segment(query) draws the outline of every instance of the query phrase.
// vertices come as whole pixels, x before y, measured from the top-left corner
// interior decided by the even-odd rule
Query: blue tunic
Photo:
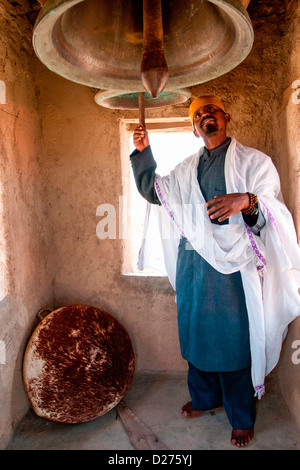
[[[206,371],[222,372],[239,370],[249,366],[251,362],[250,355],[248,316],[240,272],[227,275],[220,273],[213,268],[194,250],[186,239],[182,238],[179,245],[177,264],[176,285],[179,337],[182,357],[199,369]],[[203,195],[206,201],[210,200],[216,195],[226,194],[224,167],[226,151],[230,143],[229,139],[224,143],[211,151],[210,156],[206,148],[200,158],[198,168],[198,181]],[[135,151],[131,156],[131,162],[137,186],[141,194],[151,203],[159,203],[153,187],[156,165],[149,147],[138,155]],[[222,224],[229,223],[226,219]],[[220,224],[217,220],[211,222]]]
[[[199,369],[206,371],[232,371],[241,369],[250,365],[250,355],[248,317],[240,272],[227,275],[218,272],[195,251],[191,247],[187,240],[182,238],[179,245],[177,265],[176,288],[180,345],[182,356]],[[198,180],[203,196],[207,202],[215,196],[226,194],[226,187],[224,169],[226,151],[230,143],[230,138],[224,144],[212,150],[210,156],[206,147],[199,161],[198,170]],[[220,225],[227,224],[228,220],[220,222],[213,218],[211,222]]]

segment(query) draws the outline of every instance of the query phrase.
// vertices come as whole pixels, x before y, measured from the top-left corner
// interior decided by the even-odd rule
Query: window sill
[[[140,286],[145,288],[145,287],[153,289],[153,290],[165,293],[165,294],[174,296],[175,293],[171,285],[167,276],[157,274],[139,273],[132,272],[134,273],[122,273],[123,280],[133,286],[138,287]]]
[[[164,274],[161,274],[156,272],[150,271],[132,271],[134,272],[122,273],[122,275],[127,276],[146,277],[157,277],[159,278],[164,277],[162,278],[168,277]]]

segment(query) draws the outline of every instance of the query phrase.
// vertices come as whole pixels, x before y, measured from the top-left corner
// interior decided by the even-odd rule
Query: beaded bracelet
[[[247,194],[249,198],[249,206],[247,209],[243,209],[242,212],[243,213],[249,215],[253,214],[255,207],[257,203],[257,195],[255,195],[251,193],[247,192]]]

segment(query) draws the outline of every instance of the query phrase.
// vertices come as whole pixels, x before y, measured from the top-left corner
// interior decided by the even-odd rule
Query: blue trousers
[[[251,377],[251,367],[232,372],[205,372],[198,369],[189,363],[188,380],[188,386],[192,401],[193,410],[209,410],[223,406],[233,429],[238,429],[242,430],[250,429],[254,426],[255,418],[256,400],[254,396],[255,392],[253,388]]]

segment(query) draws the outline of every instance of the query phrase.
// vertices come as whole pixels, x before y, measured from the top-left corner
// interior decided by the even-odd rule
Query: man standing
[[[278,254],[274,253],[280,235],[278,227],[269,227],[274,218],[267,204],[278,214],[278,224],[284,226],[291,223],[287,209],[278,199],[280,192],[278,175],[269,158],[260,152],[244,147],[235,140],[227,136],[227,125],[230,121],[230,116],[225,110],[223,103],[215,95],[195,98],[190,107],[190,115],[196,138],[202,137],[205,145],[198,154],[190,157],[180,164],[166,177],[161,178],[156,173],[156,164],[152,154],[146,130],[139,126],[134,132],[134,142],[136,149],[130,157],[138,190],[149,203],[161,206],[166,217],[170,216],[180,233],[180,240],[177,247],[175,288],[177,300],[179,338],[182,356],[188,361],[188,384],[191,400],[181,410],[184,417],[196,417],[205,411],[224,407],[232,427],[231,443],[238,446],[245,446],[253,438],[255,417],[255,396],[263,393],[265,376],[278,360],[279,336],[281,341],[287,324],[299,313],[299,300],[295,291],[299,278],[287,288],[292,299],[287,307],[288,313],[278,320],[275,312],[266,319],[265,315],[272,303],[266,295],[262,295],[262,273],[264,273],[264,284],[270,286],[274,280],[274,270],[270,269],[270,274],[265,274],[268,255],[272,264],[282,261],[284,249]],[[196,228],[193,214],[187,215],[186,206],[199,207],[203,209],[202,215],[198,212]],[[299,248],[293,240],[293,258],[300,268]],[[268,330],[274,331],[274,323],[278,329],[275,341],[268,337]],[[290,271],[294,273],[294,266],[289,266]],[[275,346],[270,345],[270,341],[277,342]],[[267,357],[265,365],[263,357]]]

